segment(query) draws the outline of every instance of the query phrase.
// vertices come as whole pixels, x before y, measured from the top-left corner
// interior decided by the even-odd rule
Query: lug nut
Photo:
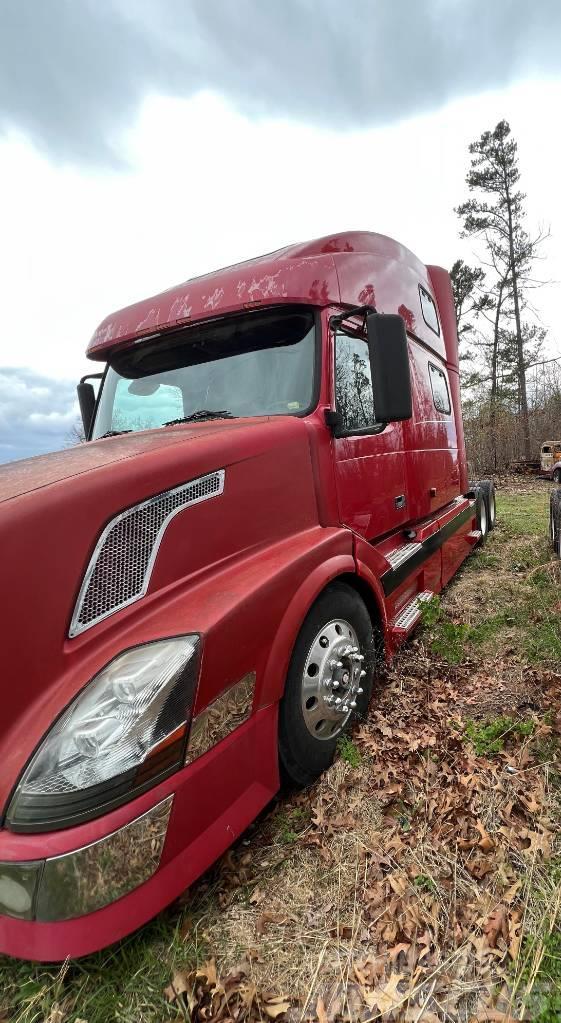
[[[331,683],[332,688],[336,689],[339,688],[340,683],[339,682],[338,680],[334,679],[333,679]]]
[[[345,704],[342,707],[343,712],[346,713],[349,711],[349,706]]]
[[[357,690],[357,695],[361,695],[364,691],[362,687],[359,687]]]
[[[342,701],[341,698],[337,697],[335,699],[335,705],[338,706],[340,705]]]
[[[352,700],[350,704],[351,708],[354,709],[356,708],[357,704],[355,700]]]
[[[358,677],[362,678],[365,677],[366,673],[366,672],[364,669],[360,671],[360,676]]]

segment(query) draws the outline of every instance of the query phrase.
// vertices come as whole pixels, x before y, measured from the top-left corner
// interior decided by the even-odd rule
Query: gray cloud
[[[23,368],[0,367],[0,463],[57,450],[71,443],[71,432],[79,417],[77,409],[75,384],[69,381],[59,381]]]
[[[456,96],[502,85],[527,74],[558,74],[561,70],[561,5],[555,0],[359,0],[55,0],[0,0],[0,129],[20,128],[56,159],[120,165],[120,135],[132,121],[144,96],[154,92],[186,97],[205,87],[217,90],[248,116],[286,116],[317,125],[348,129],[378,124],[431,109]],[[165,154],[165,139],[154,139]]]

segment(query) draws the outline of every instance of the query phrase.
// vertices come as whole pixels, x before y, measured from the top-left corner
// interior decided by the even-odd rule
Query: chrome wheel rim
[[[487,532],[487,508],[484,499],[481,503],[480,528],[482,536],[485,536]]]
[[[366,673],[363,666],[364,658],[356,632],[349,622],[342,619],[334,619],[321,628],[311,645],[305,663],[302,680],[302,712],[307,729],[314,738],[325,741],[337,737],[344,729],[356,706],[356,701],[363,691],[361,683]]]
[[[493,527],[495,523],[496,511],[496,505],[495,494],[492,492],[490,502],[490,522]]]

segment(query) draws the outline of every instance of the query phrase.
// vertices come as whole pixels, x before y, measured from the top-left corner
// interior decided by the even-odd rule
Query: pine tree
[[[456,211],[463,221],[463,237],[481,237],[484,241],[491,266],[497,275],[495,310],[491,406],[497,398],[500,348],[501,320],[511,313],[514,323],[512,334],[515,357],[515,370],[525,458],[531,458],[531,442],[525,370],[527,360],[524,347],[529,338],[522,319],[524,303],[524,286],[531,274],[531,269],[541,237],[531,239],[524,228],[524,194],[518,189],[519,175],[516,141],[512,139],[510,125],[504,119],[491,131],[484,132],[478,140],[470,145],[471,165],[466,179],[469,190],[475,195],[459,206]]]

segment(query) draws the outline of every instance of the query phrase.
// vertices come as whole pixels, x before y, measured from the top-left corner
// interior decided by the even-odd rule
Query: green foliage
[[[434,895],[438,892],[438,887],[431,876],[424,874],[419,874],[413,878],[413,884],[419,889],[427,894]]]
[[[504,747],[504,742],[507,737],[527,737],[532,734],[535,726],[533,721],[521,721],[508,716],[503,716],[483,722],[467,721],[465,728],[465,734],[471,743],[477,756],[490,757],[502,751]]]
[[[361,767],[362,759],[360,752],[354,743],[347,735],[342,735],[337,742],[337,748],[341,759],[348,763],[351,767],[356,768]]]
[[[287,810],[283,810],[275,815],[275,822],[277,827],[276,834],[278,840],[284,844],[291,844],[295,843],[308,823],[310,815],[310,809],[298,806]]]
[[[550,934],[526,937],[522,944],[521,958],[525,965],[521,974],[521,991],[525,990],[523,985],[532,982],[532,990],[526,1002],[526,1012],[531,1014],[524,1017],[530,1019],[535,1023],[558,1023],[561,1018],[561,935],[557,930]],[[538,973],[533,977],[533,966],[541,955]]]

